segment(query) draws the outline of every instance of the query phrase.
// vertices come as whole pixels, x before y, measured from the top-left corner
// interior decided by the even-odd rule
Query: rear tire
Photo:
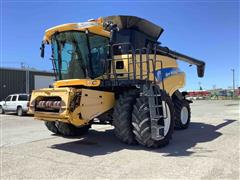
[[[49,131],[53,132],[55,134],[59,134],[58,130],[55,124],[55,121],[47,121],[46,120],[45,125]]]
[[[4,114],[5,113],[3,108],[4,107],[0,106],[0,114]]]
[[[164,120],[165,129],[164,127],[164,135],[163,139],[157,140],[152,139],[151,134],[151,127],[150,112],[149,107],[148,98],[143,96],[138,98],[136,104],[134,105],[134,109],[132,115],[132,121],[134,129],[133,131],[135,135],[136,140],[141,144],[144,146],[149,147],[154,147],[154,148],[158,147],[162,147],[168,144],[170,139],[171,139],[174,128],[174,110],[173,105],[171,99],[168,95],[162,95],[162,100],[166,102],[166,110],[168,113],[167,117],[169,117]]]
[[[191,113],[190,106],[188,101],[184,99],[182,100],[180,100],[176,98],[175,100],[174,98],[173,104],[174,102],[175,112],[175,128],[178,129],[185,129],[189,127],[191,117]]]
[[[128,144],[135,144],[137,143],[134,137],[134,135],[132,131],[133,130],[132,121],[132,117],[133,105],[135,104],[136,100],[136,99],[139,95],[138,90],[134,89],[135,90],[130,90],[125,92],[119,96],[119,99],[118,99],[114,108],[113,117],[114,132],[116,136],[120,141],[125,143]]]
[[[23,116],[23,110],[21,106],[20,106],[18,107],[17,108],[17,115],[19,116]]]
[[[66,123],[60,122],[56,122],[56,124],[55,124],[57,128],[59,133],[64,136],[78,136],[83,135],[87,133],[90,127],[90,125],[86,125],[81,127],[75,127],[74,125]]]

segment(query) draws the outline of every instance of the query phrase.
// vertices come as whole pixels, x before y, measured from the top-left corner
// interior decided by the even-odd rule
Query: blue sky
[[[0,66],[7,67],[20,67],[20,63],[23,62],[31,67],[43,70],[51,70],[51,62],[46,58],[41,60],[39,49],[42,38],[46,29],[59,24],[74,22],[83,22],[93,18],[97,18],[101,16],[116,15],[135,15],[149,20],[163,27],[165,30],[159,40],[163,45],[177,51],[196,58],[204,60],[206,64],[205,78],[198,78],[195,66],[190,67],[184,63],[180,64],[181,69],[186,72],[187,80],[185,89],[198,89],[199,81],[206,90],[214,86],[226,88],[232,85],[232,79],[231,68],[235,68],[236,74],[236,82],[239,86],[239,2],[235,1],[224,2],[218,1],[206,1],[196,2],[184,1],[180,2],[174,1],[112,1],[93,1],[89,2],[85,1],[80,2],[74,1],[62,2],[50,1],[10,1],[4,0],[1,4],[1,62]]]

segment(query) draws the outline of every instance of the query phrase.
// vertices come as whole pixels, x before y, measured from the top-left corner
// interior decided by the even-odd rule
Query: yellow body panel
[[[81,112],[82,119],[85,119],[90,120],[96,117],[110,109],[114,107],[115,101],[114,93],[109,92],[99,91],[87,89],[83,89],[82,91],[82,95],[79,108],[74,111],[74,114],[77,114]],[[78,123],[78,115],[75,120],[73,117],[73,121],[74,123]],[[78,112],[75,113],[75,111],[76,111]]]
[[[163,88],[163,82],[164,84],[164,90],[171,96],[176,90],[181,88],[184,87],[185,83],[185,73],[183,72],[177,72],[179,73],[170,76],[166,78],[165,77],[163,81],[164,82],[155,80],[162,90]],[[123,61],[124,65],[124,69],[116,69],[116,73],[119,74],[118,79],[124,78],[123,79],[128,77],[128,74],[125,73],[129,73],[130,79],[133,79],[133,73],[132,75],[133,70],[132,59],[131,55],[119,55],[114,57],[115,60],[116,58],[115,64],[115,68],[118,61]],[[160,55],[156,55],[157,63],[156,61],[156,66],[155,70],[158,70],[168,68],[178,68],[178,65],[176,60],[172,58],[165,56]],[[142,55],[142,59],[143,79],[147,79],[147,57],[146,55]],[[153,81],[154,79],[153,67],[151,59],[154,59],[154,55],[150,54],[148,59],[150,59],[149,64],[149,72],[150,72],[149,76],[149,80]],[[136,79],[140,79],[140,55],[136,55]],[[128,68],[128,60],[129,58],[130,65]]]
[[[116,69],[116,73],[118,73],[118,74],[130,72],[130,79],[133,79],[133,75],[131,73],[133,72],[132,57],[133,56],[129,55],[124,54],[124,55],[115,56],[114,59],[116,59],[115,62],[115,67],[118,61],[123,61],[124,63],[124,68],[122,69]],[[157,55],[157,60],[158,60],[156,64],[156,69],[167,68],[171,67],[173,68],[177,68],[178,66],[176,60],[168,57],[167,56]],[[142,55],[142,61],[143,73],[145,79],[147,76],[147,57],[146,55]],[[140,71],[140,55],[136,55],[136,71],[137,79],[139,79]],[[149,61],[149,72],[152,72],[153,70],[152,61]],[[153,77],[153,73],[148,74],[150,75],[149,80],[153,80],[154,76]],[[151,54],[149,55],[149,59],[153,59],[155,55]],[[126,78],[127,76],[127,74],[123,75],[125,76],[119,76],[120,80],[122,78]],[[129,58],[130,65],[128,68],[128,60]],[[112,67],[111,69],[113,69]]]
[[[120,74],[123,73],[130,73],[130,79],[133,79],[133,75],[131,74],[133,71],[132,59],[131,55],[118,55],[120,56],[115,56],[114,59],[116,59],[115,63],[115,67],[118,61],[123,61],[124,63],[124,68],[122,69],[116,69],[116,73]],[[158,55],[157,54],[157,59],[156,68],[154,69],[169,68],[177,68],[178,66],[176,60],[166,56]],[[147,76],[147,57],[146,55],[142,55],[142,59],[143,77],[146,78]],[[140,77],[140,55],[136,55],[136,78],[139,79]],[[149,61],[149,72],[153,72],[153,68],[152,61]],[[154,80],[154,74],[152,73],[148,74],[150,75],[149,80]],[[150,53],[149,58],[150,59],[154,59],[154,55]],[[124,76],[119,76],[119,78],[126,78],[127,76],[127,74],[122,75]],[[129,58],[130,65],[128,68],[128,60]],[[129,72],[128,70],[129,67]],[[112,67],[111,69],[113,69]]]
[[[181,73],[171,76],[163,80],[165,81],[162,82],[157,84],[160,86],[160,90],[161,88],[162,90],[164,85],[164,89],[171,97],[173,93],[177,90],[183,87],[184,87],[185,83],[185,75],[182,71]]]

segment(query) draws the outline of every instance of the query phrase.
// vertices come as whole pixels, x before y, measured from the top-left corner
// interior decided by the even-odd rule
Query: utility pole
[[[29,77],[29,65],[27,63],[21,62],[21,68],[25,70],[25,93],[29,94],[29,85],[30,87],[29,82],[30,84],[29,80],[30,82]]]
[[[26,93],[29,94],[29,85],[30,87],[29,82],[30,84],[29,75],[29,67],[27,64],[26,69]]]
[[[232,77],[233,83],[232,81],[233,85],[233,98],[235,95],[235,69],[231,69],[232,73]]]

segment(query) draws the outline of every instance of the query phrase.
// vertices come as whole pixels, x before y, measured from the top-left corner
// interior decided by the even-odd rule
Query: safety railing
[[[110,53],[110,58],[106,59],[105,62],[105,74],[101,77],[105,80],[113,80],[117,83],[118,81],[127,80],[135,81],[139,80],[144,82],[145,81],[151,81],[156,84],[156,78],[154,74],[155,71],[156,73],[157,63],[160,63],[160,66],[162,66],[162,61],[156,57],[158,52],[157,49],[157,45],[153,45],[155,46],[153,48],[149,46],[143,48],[137,49],[134,48],[131,43],[119,43],[109,46]],[[127,66],[128,67],[124,68],[124,72],[117,68],[116,65],[118,61],[123,61]]]

